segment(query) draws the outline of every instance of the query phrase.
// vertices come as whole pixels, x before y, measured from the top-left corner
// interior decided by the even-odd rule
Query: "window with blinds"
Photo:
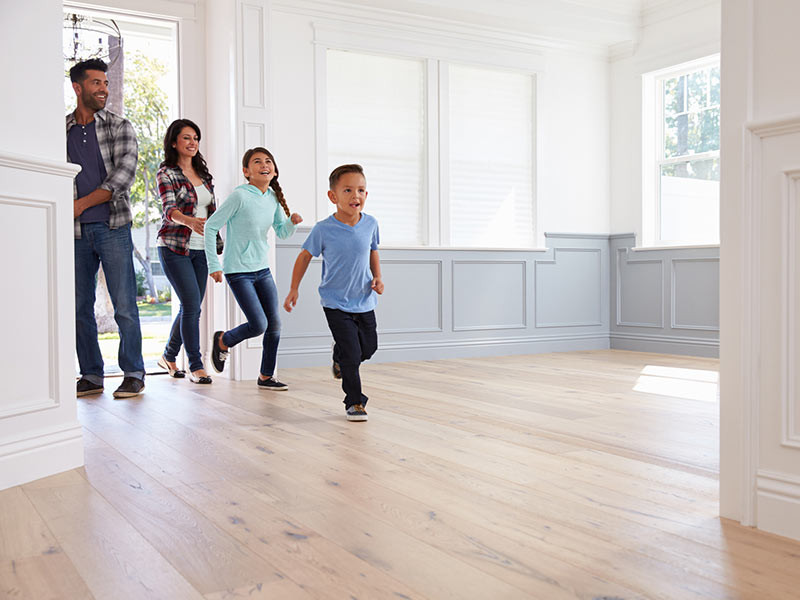
[[[534,243],[533,210],[533,76],[473,67],[450,65],[448,69],[448,170],[450,243],[454,246],[507,247],[532,247]]]
[[[423,209],[425,205],[424,131],[425,127],[424,61],[333,50],[327,50],[328,173],[341,164],[358,163],[364,167],[369,195],[364,210],[378,219],[381,227],[381,243],[388,245],[421,245],[425,243]],[[330,211],[336,208],[331,202]]]
[[[535,77],[530,74],[451,64],[444,62],[329,49],[326,53],[327,130],[328,172],[340,164],[356,162],[364,167],[368,184],[367,211],[380,221],[382,244],[395,246],[444,245],[463,247],[534,247]],[[439,106],[437,115],[426,115],[426,108]],[[437,194],[427,183],[439,182]]]

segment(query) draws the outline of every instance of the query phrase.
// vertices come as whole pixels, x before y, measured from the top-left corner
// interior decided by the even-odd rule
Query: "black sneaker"
[[[212,341],[212,348],[211,355],[212,365],[216,372],[222,373],[224,369],[225,364],[230,352],[221,350],[219,346],[219,342],[224,332],[222,331],[218,331],[214,333]]]
[[[277,380],[273,377],[263,380],[258,377],[257,384],[260,389],[267,390],[280,391],[284,391],[288,390],[288,385]]]
[[[364,406],[360,404],[355,404],[347,407],[346,412],[346,416],[348,421],[368,421],[368,416]]]
[[[332,362],[332,374],[334,379],[340,379],[342,378],[341,369],[339,363],[335,362]]]
[[[114,398],[126,398],[139,395],[143,390],[145,386],[144,381],[133,377],[125,377],[122,383],[113,394]]]
[[[103,392],[104,388],[102,384],[96,384],[85,378],[81,378],[77,383],[76,390],[76,396],[79,397],[99,394]]]

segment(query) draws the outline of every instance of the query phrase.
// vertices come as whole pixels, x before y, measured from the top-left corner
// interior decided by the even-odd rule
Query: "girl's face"
[[[272,159],[267,155],[261,152],[257,152],[251,156],[248,166],[243,169],[244,176],[248,179],[249,183],[257,187],[262,188],[268,187],[271,181],[276,175],[276,170]]]
[[[186,126],[179,133],[176,141],[173,145],[177,152],[180,158],[192,158],[197,154],[199,147],[199,137],[197,133],[192,127]]]

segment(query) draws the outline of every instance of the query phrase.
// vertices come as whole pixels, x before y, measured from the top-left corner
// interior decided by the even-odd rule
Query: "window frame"
[[[383,33],[381,41],[363,35],[356,44],[334,30],[321,27],[315,29],[316,127],[317,213],[320,218],[328,214],[327,181],[328,118],[327,111],[327,51],[333,50],[400,58],[422,60],[424,64],[424,101],[423,150],[426,172],[420,175],[423,179],[422,246],[390,246],[406,248],[434,248],[455,249],[450,244],[450,212],[448,170],[449,153],[448,108],[449,94],[448,66],[461,65],[518,73],[532,78],[532,128],[531,201],[533,246],[525,248],[515,247],[511,250],[533,249],[540,240],[537,228],[539,187],[539,129],[541,86],[543,67],[540,56],[516,55],[499,58],[495,61],[477,60],[473,57],[449,56],[436,49],[434,43],[417,43],[408,45]],[[470,246],[469,250],[507,249],[503,247]]]
[[[718,246],[720,242],[712,240],[662,239],[661,234],[661,170],[663,166],[678,163],[708,159],[720,159],[720,150],[667,158],[664,155],[665,131],[664,81],[711,67],[720,67],[720,54],[714,54],[663,69],[643,74],[642,117],[642,245],[646,247],[671,247]]]

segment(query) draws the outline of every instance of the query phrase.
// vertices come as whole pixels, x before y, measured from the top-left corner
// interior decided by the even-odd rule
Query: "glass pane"
[[[449,146],[450,232],[451,244],[456,246],[511,247],[531,247],[533,243],[534,219],[533,208],[533,76],[460,66],[451,66],[449,73]]]
[[[706,107],[707,99],[708,69],[700,71],[697,71],[689,74],[687,78],[688,108],[689,112],[696,112]]]
[[[710,69],[710,105],[715,106],[720,104],[720,69],[718,66]]]
[[[705,160],[689,161],[662,166],[660,181],[660,237],[661,241],[714,244],[719,242],[719,158]]]
[[[424,66],[423,61],[329,50],[327,56],[328,166],[328,172],[340,164],[357,163],[363,165],[367,179],[369,196],[364,210],[378,219],[381,227],[381,242],[390,245],[420,245],[424,243],[423,217],[425,173],[424,156]]]
[[[665,115],[673,117],[679,113],[684,111],[684,77],[666,79],[664,82],[664,91],[665,97],[664,99]]]
[[[688,139],[689,123],[689,115],[685,113],[677,115],[665,117],[664,132],[664,158],[671,158],[684,155],[689,153]]]

